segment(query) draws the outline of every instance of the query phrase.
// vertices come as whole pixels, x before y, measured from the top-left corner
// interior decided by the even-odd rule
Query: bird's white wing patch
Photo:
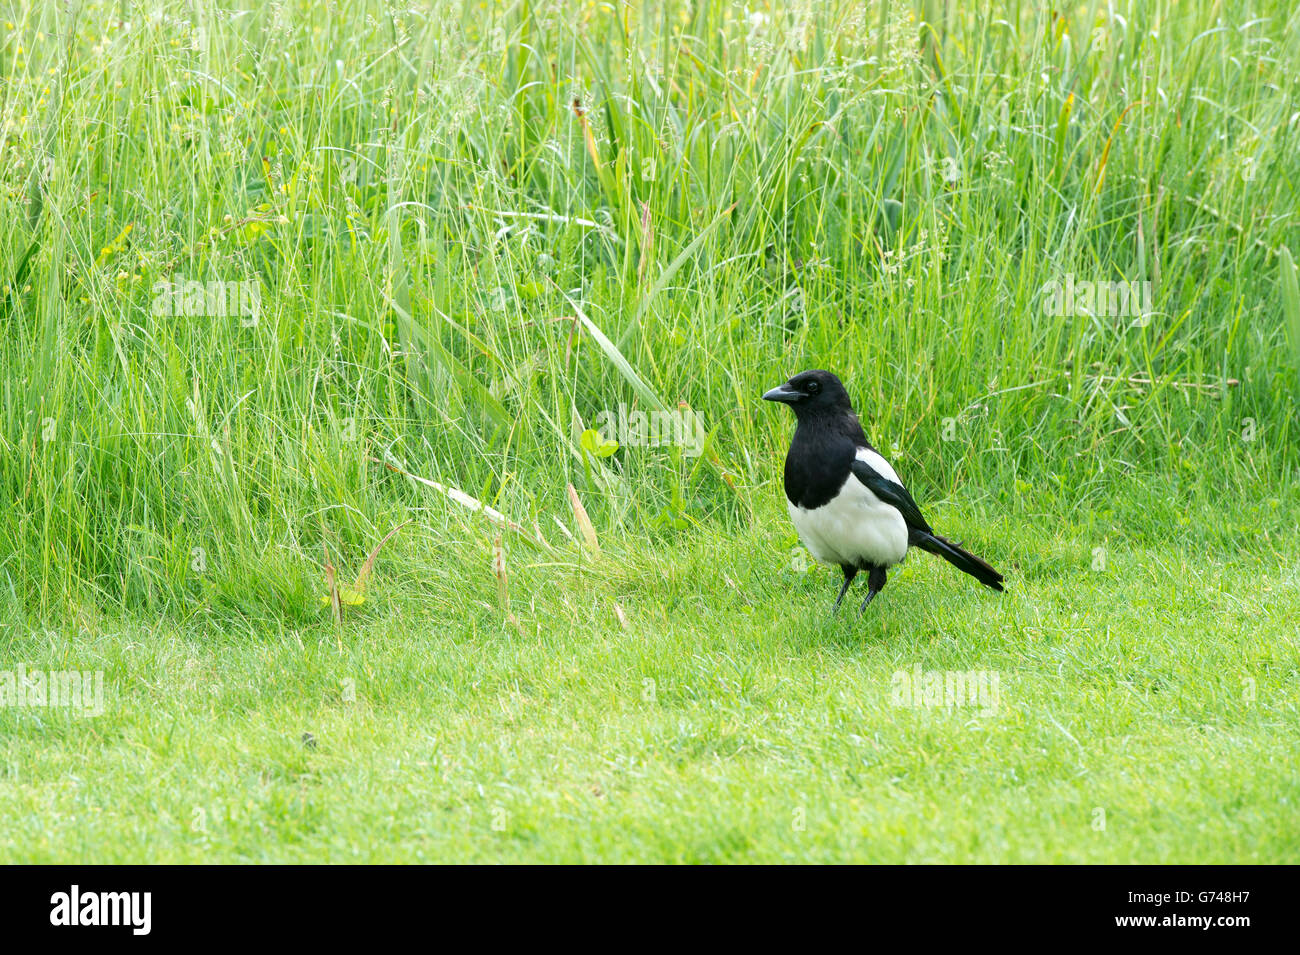
[[[904,486],[897,474],[892,467],[879,453],[867,448],[858,448],[856,452],[857,459],[867,464],[877,473],[896,484]]]

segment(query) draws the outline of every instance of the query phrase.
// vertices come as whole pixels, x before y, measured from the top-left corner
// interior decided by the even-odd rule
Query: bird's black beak
[[[800,392],[789,387],[788,384],[784,384],[768,391],[762,396],[764,400],[773,401],[792,404],[803,399],[806,396]]]

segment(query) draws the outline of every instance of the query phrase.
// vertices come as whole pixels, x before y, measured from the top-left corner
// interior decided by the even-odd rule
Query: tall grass
[[[798,369],[827,366],[848,380],[870,436],[896,451],[924,495],[1067,519],[1116,510],[1139,484],[1165,489],[1169,514],[1223,500],[1293,499],[1297,374],[1281,307],[1296,236],[1298,15],[1284,2],[1082,4],[1057,12],[1039,4],[669,3],[140,3],[12,3],[1,27],[0,260],[0,602],[15,619],[92,615],[117,606],[187,616],[221,609],[300,616],[319,613],[320,546],[361,553],[412,512],[427,530],[420,546],[451,547],[492,536],[479,519],[384,464],[457,488],[561,546],[572,482],[602,535],[632,541],[739,526],[771,512],[788,422],[756,397]],[[711,432],[705,454],[623,447],[610,458],[585,457],[578,437],[607,408],[676,408],[686,402]],[[1050,314],[1044,287],[1074,280],[1150,282],[1151,316]],[[157,314],[158,283],[179,280],[257,283],[260,315]],[[1268,509],[1169,534],[1250,534],[1271,524]]]

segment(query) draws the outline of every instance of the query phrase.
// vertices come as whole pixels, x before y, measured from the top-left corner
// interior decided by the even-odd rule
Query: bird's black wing
[[[909,528],[920,531],[927,535],[933,535],[932,530],[921,513],[918,506],[906,488],[881,475],[863,460],[855,458],[851,464],[852,472],[859,481],[876,495],[881,500],[899,510]]]

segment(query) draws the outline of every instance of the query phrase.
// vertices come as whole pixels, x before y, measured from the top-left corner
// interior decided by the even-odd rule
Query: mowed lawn
[[[504,623],[488,550],[463,546],[416,560],[408,547],[400,579],[380,579],[375,600],[349,617],[341,640],[328,623],[291,630],[266,622],[108,623],[8,640],[7,653],[53,670],[70,656],[105,671],[105,714],[80,720],[60,711],[0,710],[2,859],[33,862],[581,861],[704,862],[1288,862],[1297,858],[1297,632],[1300,616],[1295,541],[1239,547],[1107,544],[1102,562],[1080,529],[945,508],[937,511],[1009,573],[1007,594],[987,593],[930,555],[915,553],[865,615],[828,616],[839,574],[790,568],[788,531],[775,511],[751,532],[718,538],[703,533],[682,544],[608,543],[599,561],[514,550],[510,559],[511,623]],[[996,706],[899,705],[895,673],[977,671],[998,676]]]

